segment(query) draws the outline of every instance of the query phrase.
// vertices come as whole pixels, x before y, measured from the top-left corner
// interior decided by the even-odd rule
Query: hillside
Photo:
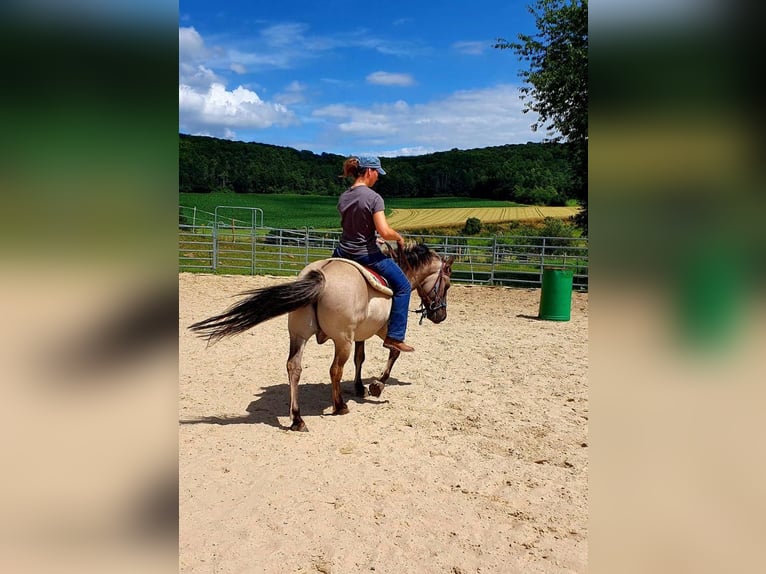
[[[466,150],[457,150],[410,157],[384,158],[383,163],[388,175],[379,181],[377,188],[385,197],[465,197],[513,201],[528,205],[564,205],[567,200],[577,199],[573,186],[574,176],[567,144],[543,143],[527,143]],[[222,192],[267,194],[278,193],[337,196],[348,183],[340,177],[344,157],[334,154],[316,154],[310,151],[253,142],[238,142],[208,137],[179,134],[179,191],[183,193],[199,193]]]

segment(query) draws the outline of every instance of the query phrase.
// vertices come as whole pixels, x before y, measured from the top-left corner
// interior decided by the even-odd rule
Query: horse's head
[[[424,316],[436,324],[440,323],[447,318],[447,293],[450,286],[451,266],[454,260],[453,255],[446,258],[435,256],[430,265],[424,272],[415,286],[421,299],[421,308],[417,311],[421,312],[421,323]]]
[[[426,317],[433,322],[438,324],[447,318],[447,292],[450,286],[451,267],[454,260],[453,256],[443,258],[433,251],[423,243],[411,243],[403,249],[395,249],[385,244],[385,251],[390,257],[394,258],[410,280],[412,287],[416,289],[421,299],[421,307],[414,312],[421,314],[420,322]]]

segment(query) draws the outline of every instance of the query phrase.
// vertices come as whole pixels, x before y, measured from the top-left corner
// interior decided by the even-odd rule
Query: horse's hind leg
[[[378,381],[369,384],[369,392],[374,396],[379,397],[385,387],[385,383],[390,376],[391,371],[394,364],[400,355],[400,351],[394,349],[390,349],[388,359],[386,365],[382,374],[378,377]]]
[[[350,356],[351,346],[350,342],[335,340],[335,355],[330,370],[330,374],[332,385],[333,415],[347,414],[349,412],[347,407],[342,398],[341,387],[340,383],[342,378],[344,366]]]
[[[365,359],[365,341],[356,341],[355,346],[354,360],[355,366],[355,375],[354,384],[356,396],[363,397],[367,395],[367,393],[363,384],[361,375],[362,365]]]
[[[299,336],[291,335],[289,356],[287,362],[287,369],[290,387],[290,403],[291,425],[290,430],[306,432],[308,430],[300,414],[300,410],[298,400],[298,386],[302,370],[302,356],[307,340]]]

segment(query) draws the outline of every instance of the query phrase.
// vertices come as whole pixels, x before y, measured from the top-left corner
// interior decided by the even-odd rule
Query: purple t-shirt
[[[373,214],[380,211],[384,211],[384,201],[382,197],[369,187],[362,185],[350,188],[340,195],[338,203],[338,210],[341,216],[341,223],[343,231],[340,242],[341,249],[352,257],[375,254],[381,252],[376,244],[375,225],[373,219]]]

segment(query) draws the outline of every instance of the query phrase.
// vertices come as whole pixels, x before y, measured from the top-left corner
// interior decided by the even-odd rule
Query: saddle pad
[[[375,272],[352,260],[343,258],[329,258],[324,261],[341,261],[356,267],[362,275],[374,289],[388,296],[392,296],[393,292],[387,285],[384,278]]]

